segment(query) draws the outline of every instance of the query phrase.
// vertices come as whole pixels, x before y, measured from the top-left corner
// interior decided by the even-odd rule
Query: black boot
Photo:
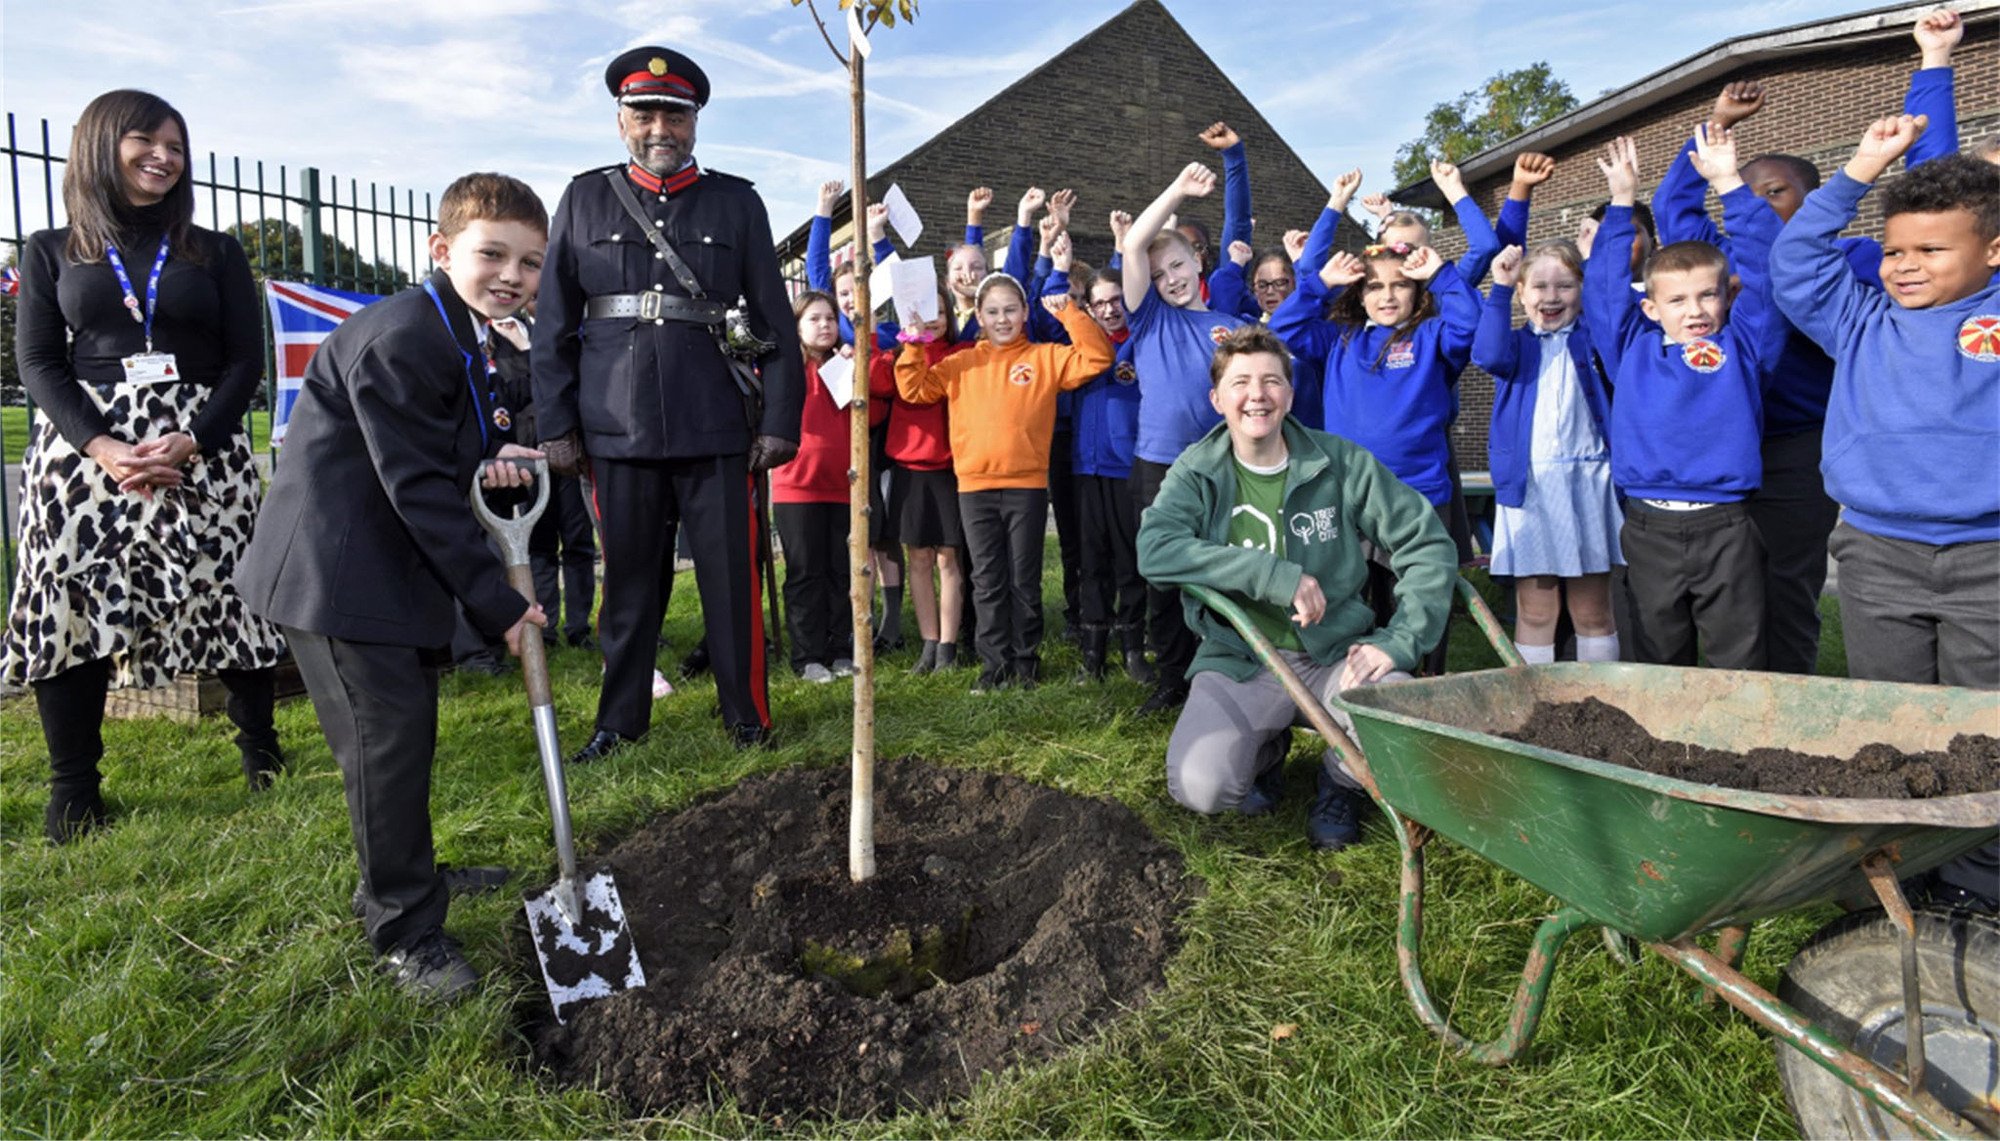
[[[1154,680],[1154,672],[1145,655],[1143,627],[1139,624],[1121,624],[1117,628],[1123,652],[1124,666],[1129,678],[1142,685],[1151,685]]]
[[[251,791],[264,791],[284,768],[285,760],[273,722],[275,699],[275,677],[272,668],[218,671],[228,692],[226,713],[238,730],[235,741],[239,749],[241,767]]]
[[[939,642],[937,649],[935,671],[940,672],[951,670],[957,668],[958,662],[958,644],[954,642]]]
[[[84,663],[33,686],[51,765],[51,798],[45,813],[45,834],[52,843],[64,844],[105,824],[109,815],[100,793],[103,747],[101,731],[110,674],[109,658]]]
[[[923,640],[919,658],[911,668],[909,672],[916,675],[929,674],[937,668],[937,661],[939,644],[936,640],[927,639]]]
[[[1106,660],[1109,632],[1105,626],[1084,624],[1079,627],[1082,662],[1077,679],[1079,684],[1102,682],[1106,674]]]

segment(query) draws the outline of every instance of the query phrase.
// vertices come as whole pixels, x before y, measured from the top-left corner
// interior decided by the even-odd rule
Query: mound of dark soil
[[[847,879],[849,772],[844,768],[785,771],[745,781],[718,798],[656,820],[612,852],[610,862],[646,972],[648,987],[581,1007],[564,1027],[543,1015],[529,1029],[536,1057],[562,1080],[607,1088],[645,1115],[711,1105],[727,1094],[748,1110],[783,1123],[804,1116],[860,1117],[905,1107],[933,1107],[967,1092],[979,1074],[1045,1058],[1086,1037],[1163,984],[1163,966],[1178,943],[1173,920],[1199,887],[1183,875],[1182,861],[1121,804],[1076,797],[1006,776],[942,768],[908,760],[877,765],[877,876],[860,886]],[[894,943],[894,930],[946,933],[941,961],[926,960],[920,983],[866,998],[803,965],[809,947],[848,948],[864,956]]]
[[[1554,750],[1688,781],[1777,794],[1856,798],[1902,799],[1940,797],[2000,789],[2000,740],[1988,735],[1959,734],[1951,740],[1946,750],[1906,754],[1886,743],[1867,744],[1848,759],[1814,755],[1781,748],[1761,747],[1738,753],[1654,738],[1623,710],[1593,697],[1580,702],[1537,703],[1523,728],[1501,736]]]

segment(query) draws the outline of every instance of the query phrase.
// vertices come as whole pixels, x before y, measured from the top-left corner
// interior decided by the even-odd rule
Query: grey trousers
[[[1851,678],[2000,689],[2000,541],[1939,546],[1872,535],[1843,522],[1834,531],[1829,547],[1838,562],[1840,609]],[[1940,867],[1937,874],[1943,882],[1976,892],[1990,900],[2000,898],[2000,844],[1987,844]]]
[[[1743,503],[1725,503],[1700,511],[1680,512],[1654,509],[1630,499],[1621,536],[1635,618],[1640,662],[1694,667],[1697,663],[1697,634],[1708,663],[1713,668],[1756,670],[1764,669],[1764,550]]]
[[[1270,766],[1283,763],[1289,746],[1291,727],[1310,725],[1272,672],[1261,669],[1250,679],[1241,683],[1211,669],[1196,674],[1169,742],[1166,765],[1169,792],[1176,802],[1203,815],[1235,811],[1257,776]],[[1334,720],[1352,736],[1351,719],[1333,702],[1345,660],[1322,666],[1301,652],[1279,651],[1283,659],[1328,708]],[[1351,789],[1360,787],[1329,748],[1321,761],[1334,782]],[[1382,679],[1383,683],[1410,680],[1411,674],[1396,670]]]

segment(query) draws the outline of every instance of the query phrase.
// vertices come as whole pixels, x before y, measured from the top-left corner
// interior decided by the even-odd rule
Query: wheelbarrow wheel
[[[2000,921],[1961,911],[1917,911],[1915,939],[1923,1004],[1922,1023],[1927,1058],[1923,1086],[1940,1104],[1966,1117],[1991,1137],[1997,1125],[1991,1113],[2000,1083]],[[1904,1071],[1905,1037],[1911,1027],[1903,996],[1900,933],[1880,908],[1848,915],[1818,932],[1786,966],[1777,996],[1844,1047],[1901,1076]],[[1911,1127],[1867,1101],[1859,1092],[1785,1042],[1777,1042],[1776,1061],[1788,1103],[1803,1137],[1912,1137]]]

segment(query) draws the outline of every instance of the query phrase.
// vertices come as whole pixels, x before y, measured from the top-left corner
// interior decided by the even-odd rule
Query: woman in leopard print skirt
[[[34,234],[23,248],[16,345],[19,374],[38,407],[25,460],[17,577],[0,651],[0,683],[32,686],[50,755],[52,794],[45,821],[50,840],[63,843],[107,818],[100,791],[101,727],[109,687],[157,687],[184,671],[217,672],[226,686],[246,778],[261,789],[283,763],[273,725],[273,666],[284,653],[278,631],[247,612],[230,582],[255,518],[258,481],[242,419],[262,373],[262,336],[257,294],[244,253],[234,238],[194,226],[184,119],[150,93],[114,90],[91,101],[75,128],[62,188],[70,226]]]

